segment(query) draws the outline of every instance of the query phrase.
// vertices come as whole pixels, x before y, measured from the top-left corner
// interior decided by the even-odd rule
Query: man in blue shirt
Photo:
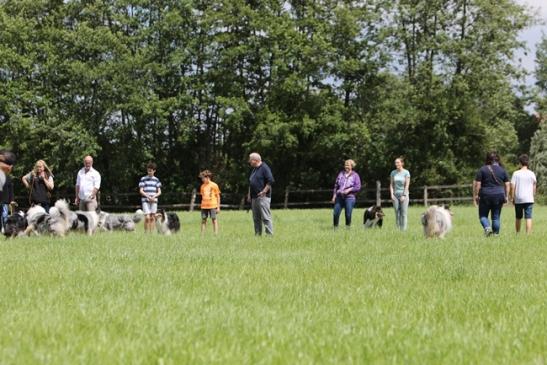
[[[274,181],[274,180],[271,170],[267,164],[261,160],[261,156],[257,153],[251,153],[249,156],[249,163],[253,169],[249,179],[250,185],[248,193],[247,200],[251,202],[254,223],[255,235],[262,235],[262,225],[264,225],[266,234],[271,235],[273,234],[272,218],[270,209],[271,197],[271,187]]]

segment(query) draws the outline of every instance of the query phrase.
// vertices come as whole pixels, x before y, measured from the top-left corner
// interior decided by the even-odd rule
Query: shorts
[[[532,219],[532,217],[533,203],[522,203],[520,204],[515,204],[515,211],[516,219],[522,219],[524,215],[525,220],[526,219]]]
[[[157,211],[157,202],[152,203],[147,201],[143,201],[142,204],[142,208],[143,212],[145,215],[150,214],[155,214]]]
[[[201,215],[202,219],[206,219],[209,217],[211,217],[211,219],[216,219],[217,213],[217,209],[215,208],[211,209],[201,209]]]

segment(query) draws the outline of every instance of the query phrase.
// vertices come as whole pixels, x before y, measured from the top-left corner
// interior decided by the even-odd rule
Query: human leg
[[[348,228],[351,226],[352,213],[353,207],[354,207],[356,202],[355,199],[345,199],[344,205],[345,217],[345,223]]]
[[[335,202],[333,212],[333,224],[334,228],[337,228],[339,224],[339,219],[341,212],[343,204],[343,200],[341,197],[337,196],[335,200]]]
[[[497,235],[500,231],[501,225],[501,213],[504,202],[504,200],[502,199],[497,199],[497,200],[493,202],[491,207],[492,229],[493,233]]]
[[[271,198],[265,197],[261,197],[260,199],[259,197],[260,205],[260,209],[262,222],[264,225],[265,229],[265,233],[269,235],[273,235],[273,226],[271,212],[270,208]]]
[[[400,220],[400,202],[398,198],[396,197],[397,198],[393,200],[393,206],[395,213],[395,219],[396,227],[400,229],[401,225]]]
[[[255,235],[262,235],[262,222],[261,211],[258,199],[256,198],[251,200],[251,207],[253,218],[254,227]]]
[[[401,227],[400,225],[401,230],[406,231],[407,229],[407,223],[408,219],[407,216],[409,203],[409,199],[407,195],[404,199],[400,204],[400,221]]]

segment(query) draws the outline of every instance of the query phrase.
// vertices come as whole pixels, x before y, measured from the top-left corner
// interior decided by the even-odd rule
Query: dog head
[[[385,214],[380,206],[374,206],[372,209],[372,211],[375,217],[379,219],[383,218]]]
[[[12,238],[17,236],[23,234],[28,225],[24,212],[18,211],[7,218],[5,222],[4,231],[4,235],[8,238]]]

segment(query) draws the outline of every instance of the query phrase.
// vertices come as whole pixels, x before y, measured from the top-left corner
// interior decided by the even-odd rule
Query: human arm
[[[394,194],[394,180],[393,176],[390,176],[390,183],[389,187],[390,191],[390,196],[392,200],[396,200],[396,198]]]
[[[80,181],[81,183],[80,173],[77,174],[77,179],[75,187],[75,204],[78,205],[80,201],[79,195],[80,189]]]
[[[257,195],[259,197],[261,197],[266,196],[269,191],[270,191],[271,187],[270,183],[266,183],[264,187]]]
[[[337,192],[339,185],[338,181],[339,179],[339,175],[337,175],[336,179],[334,184],[332,197],[331,199],[332,203],[334,203],[336,199]]]
[[[473,185],[473,203],[476,207],[478,205],[479,199],[479,192],[481,188],[481,181],[474,180]]]
[[[25,188],[29,189],[30,188],[30,184],[29,182],[31,174],[30,173],[22,177],[22,182],[25,187]]]
[[[46,179],[44,176],[44,183],[46,187],[49,191],[52,191],[54,188],[54,184],[53,177],[49,176]]]
[[[346,193],[344,194],[356,193],[360,191],[361,187],[361,182],[360,177],[357,173],[353,172],[354,176],[353,178],[353,182],[352,186],[351,186],[344,191]]]
[[[410,176],[411,175],[409,175],[405,177],[404,189],[403,194],[401,197],[401,201],[402,200],[408,199],[409,194]]]
[[[511,192],[511,183],[508,181],[506,181],[505,184],[505,203],[507,203],[509,199],[509,196]]]

